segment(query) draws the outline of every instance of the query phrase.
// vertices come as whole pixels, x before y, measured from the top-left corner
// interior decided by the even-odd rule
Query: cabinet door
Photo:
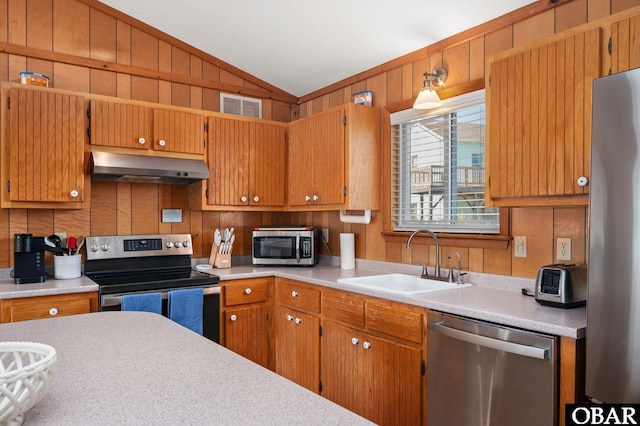
[[[421,350],[372,336],[326,320],[323,324],[321,365],[322,395],[344,407],[378,424],[422,424],[422,408]]]
[[[250,307],[226,310],[224,315],[225,339],[225,347],[250,360],[268,369],[268,326],[267,305],[259,305]]]
[[[66,202],[81,203],[84,199],[84,174],[85,110],[83,97],[46,91],[12,88],[9,92],[8,136],[9,140],[8,160],[10,189],[9,190],[9,201],[44,202]]]
[[[251,122],[250,127],[250,145],[249,158],[250,162],[249,171],[250,176],[249,183],[249,204],[259,206],[283,206],[285,202],[286,154],[286,129],[282,126]]]
[[[636,16],[613,23],[611,29],[611,73],[617,73],[640,67],[640,45],[637,40],[640,40],[640,16]]]
[[[227,119],[215,117],[209,117],[209,136],[208,161],[210,172],[208,187],[209,192],[208,203],[212,205],[222,205],[239,206],[248,204],[249,160],[249,123],[241,120]]]
[[[139,105],[99,100],[91,100],[91,124],[90,141],[92,145],[144,150],[150,149],[152,145],[152,133],[151,112],[150,108]]]
[[[194,154],[204,154],[206,145],[205,140],[204,117],[199,114],[167,109],[162,109],[156,108],[154,111],[154,122],[153,120],[154,134],[153,149],[159,151],[176,152]]]
[[[596,28],[532,48],[525,49],[493,61],[490,65],[487,94],[488,138],[487,147],[488,195],[494,205],[515,205],[534,204],[528,200],[537,198],[537,204],[567,203],[567,197],[586,194],[588,189],[577,184],[578,177],[589,175],[590,166],[591,81],[600,75],[601,52],[600,47],[600,29]],[[588,203],[586,196],[572,202],[577,204]]]
[[[290,124],[289,133],[288,167],[289,173],[289,204],[293,206],[316,205],[339,205],[344,204],[345,174],[345,115],[344,108],[338,108],[313,115]]]
[[[282,376],[314,392],[318,393],[320,380],[320,322],[319,318],[292,310],[278,305],[275,312],[275,330],[276,364],[275,371]]]

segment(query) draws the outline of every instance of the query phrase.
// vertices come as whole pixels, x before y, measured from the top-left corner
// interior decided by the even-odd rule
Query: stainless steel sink
[[[435,292],[458,289],[471,286],[471,284],[459,284],[436,280],[422,278],[418,276],[397,273],[395,274],[390,274],[367,276],[363,277],[341,278],[337,280],[339,283],[352,285],[394,293],[405,294],[411,294]]]

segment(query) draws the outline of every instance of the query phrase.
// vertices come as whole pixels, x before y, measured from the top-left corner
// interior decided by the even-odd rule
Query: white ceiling
[[[162,31],[295,96],[299,97],[419,49],[536,1],[533,0],[493,0],[489,1],[463,0],[436,1],[428,0],[148,0],[99,0],[104,3]]]

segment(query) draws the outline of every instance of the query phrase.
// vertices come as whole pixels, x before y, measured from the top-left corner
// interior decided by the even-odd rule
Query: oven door
[[[220,286],[204,287],[203,316],[203,336],[217,343],[220,343]],[[100,311],[121,311],[122,296],[125,294],[134,294],[153,293],[158,292],[162,293],[162,313],[166,318],[167,314],[167,306],[168,294],[173,289],[155,290],[136,292],[105,294],[100,294]],[[188,287],[182,287],[179,289],[190,288]]]

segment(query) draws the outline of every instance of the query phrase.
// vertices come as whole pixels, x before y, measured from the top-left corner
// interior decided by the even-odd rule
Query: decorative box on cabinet
[[[289,123],[288,165],[288,206],[294,210],[325,210],[334,209],[356,210],[379,209],[381,194],[381,109],[352,104],[346,104]]]
[[[9,208],[21,207],[32,208],[79,208],[88,207],[89,196],[86,192],[90,185],[89,178],[85,176],[85,145],[86,137],[85,110],[85,98],[81,95],[73,93],[44,88],[7,83],[2,83],[2,134],[1,138],[2,160],[2,207]]]

